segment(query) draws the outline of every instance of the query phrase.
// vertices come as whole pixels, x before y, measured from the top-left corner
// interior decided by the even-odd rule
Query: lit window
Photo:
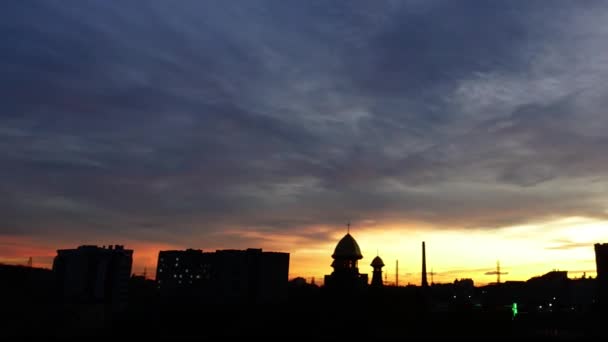
[[[179,274],[179,278],[182,278],[182,274]]]
[[[178,267],[178,263],[177,264],[176,262],[175,267]]]
[[[175,278],[177,278],[177,275],[175,274],[172,276]]]
[[[190,271],[187,269],[184,271],[187,273]]]
[[[159,285],[161,282],[160,278],[158,281]]]
[[[176,257],[175,261],[177,261],[175,262],[179,261],[179,257]]]
[[[196,278],[199,279],[200,279],[200,275],[196,275]]]
[[[159,272],[163,272],[162,267],[161,269],[160,267]]]
[[[180,284],[183,282],[180,280],[177,282]]]

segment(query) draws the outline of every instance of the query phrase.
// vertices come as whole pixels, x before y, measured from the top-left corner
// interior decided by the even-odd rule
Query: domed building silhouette
[[[332,255],[333,261],[331,265],[334,269],[331,274],[325,276],[325,285],[327,288],[346,292],[355,292],[366,289],[368,282],[368,278],[367,274],[359,274],[358,261],[363,258],[360,248],[355,239],[348,232],[337,244]]]

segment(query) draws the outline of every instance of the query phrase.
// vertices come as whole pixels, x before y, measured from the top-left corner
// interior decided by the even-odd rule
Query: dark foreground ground
[[[254,304],[238,305],[210,305],[204,301],[171,299],[155,297],[140,298],[132,301],[124,310],[117,312],[104,305],[59,303],[53,300],[17,299],[5,301],[2,306],[0,340],[12,340],[33,337],[40,341],[50,337],[61,338],[109,338],[118,337],[137,340],[146,339],[182,339],[213,340],[228,338],[275,338],[283,340],[315,339],[341,341],[345,339],[397,340],[428,339],[465,340],[569,340],[590,339],[603,340],[607,337],[608,321],[605,317],[592,313],[556,313],[536,314],[522,313],[514,319],[511,311],[464,308],[450,308],[442,311],[430,310],[428,304],[414,298],[403,298],[387,296],[369,296],[337,299],[319,295],[291,299],[287,302],[275,305],[258,305]]]

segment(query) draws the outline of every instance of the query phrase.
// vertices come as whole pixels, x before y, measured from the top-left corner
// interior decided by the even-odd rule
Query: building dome
[[[375,267],[381,267],[385,266],[382,259],[378,256],[376,256],[372,261],[370,265],[370,266]]]
[[[338,242],[338,243],[331,258],[337,259],[358,260],[363,258],[359,247],[357,243],[353,237],[348,233]]]

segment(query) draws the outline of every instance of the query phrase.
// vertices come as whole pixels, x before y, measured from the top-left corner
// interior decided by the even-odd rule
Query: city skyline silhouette
[[[433,246],[428,256],[438,281],[450,281],[455,273],[489,284],[496,259],[512,279],[527,279],[554,267],[580,273],[593,271],[593,256],[588,247],[597,241],[608,241],[605,195],[606,182],[604,76],[608,77],[599,47],[604,40],[601,14],[608,11],[600,2],[588,7],[569,2],[488,4],[477,0],[458,5],[440,1],[404,1],[370,5],[362,3],[290,4],[269,0],[254,4],[187,3],[172,7],[156,0],[143,4],[104,4],[96,0],[72,6],[43,2],[32,5],[11,4],[2,14],[5,61],[0,67],[7,81],[0,123],[0,163],[11,166],[2,168],[0,247],[0,262],[16,264],[32,257],[38,265],[50,267],[55,249],[116,241],[135,248],[134,271],[154,266],[157,250],[192,248],[214,249],[256,247],[291,251],[293,275],[322,278],[328,268],[323,255],[342,234],[341,225],[351,219],[366,258],[382,247],[387,272],[395,274],[394,263],[400,259],[405,283],[409,273],[418,271],[417,243],[424,240]]]
[[[259,337],[281,336],[288,325],[305,336],[327,337],[337,333],[343,336],[357,335],[380,338],[408,337],[527,338],[571,339],[606,336],[607,332],[598,322],[608,315],[607,287],[608,243],[595,243],[594,248],[598,277],[568,278],[568,271],[553,270],[525,281],[500,281],[501,269],[497,261],[495,283],[480,286],[469,278],[456,279],[451,283],[427,283],[426,243],[421,244],[421,280],[419,286],[411,284],[398,286],[383,282],[382,269],[385,265],[378,253],[370,265],[375,269],[372,280],[358,268],[362,255],[358,242],[350,233],[350,224],[347,232],[337,243],[331,256],[333,272],[325,276],[325,282],[320,286],[301,277],[289,279],[289,253],[268,252],[261,249],[203,251],[194,249],[159,251],[155,280],[131,273],[134,251],[123,245],[94,246],[84,245],[77,248],[57,250],[52,271],[34,267],[32,262],[25,266],[0,265],[1,295],[11,316],[3,330],[2,336],[44,336],[83,337],[98,334],[137,334],[141,337],[149,336],[133,327],[136,322],[156,321],[162,326],[155,335],[169,337],[197,336],[204,337]],[[344,328],[343,324],[354,319],[382,324],[393,320],[392,325],[381,331],[371,326],[358,332]],[[283,328],[267,328],[263,323],[270,319],[283,321]],[[204,316],[207,322],[198,329],[184,327]],[[326,315],[327,323],[311,322],[312,313]],[[32,321],[21,320],[17,312],[34,314]],[[428,324],[439,324],[438,330],[419,329]],[[306,327],[314,329],[311,335],[300,330]],[[234,329],[225,321],[228,317],[238,328]],[[207,307],[207,314],[200,313],[200,306]],[[36,326],[35,330],[28,330],[26,326]]]
[[[582,263],[572,262],[564,264],[557,263],[553,265],[550,261],[536,262],[537,268],[530,272],[518,272],[517,268],[523,265],[508,265],[498,266],[503,280],[521,281],[556,270],[568,271],[571,278],[590,277],[596,277],[595,258],[593,254],[593,245],[599,242],[592,242],[588,244],[579,244],[576,248],[587,248],[586,252],[592,256],[592,260]],[[372,256],[366,253],[362,255],[361,263],[363,266],[362,270],[371,275],[372,267],[368,265],[375,256],[381,254],[382,258],[389,262],[384,268],[384,272],[390,279],[385,282],[391,285],[395,285],[395,278],[396,274],[395,263],[401,255],[400,280],[401,286],[410,285],[421,285],[421,279],[422,273],[419,267],[422,260],[419,254],[419,250],[413,249],[405,253],[397,254],[397,258],[390,260],[386,254],[378,252],[387,249],[382,246],[372,247],[362,243],[366,251],[376,248],[377,254]],[[488,255],[479,265],[487,261],[487,267],[468,269],[461,265],[451,263],[447,270],[442,270],[441,264],[434,263],[430,264],[429,269],[433,269],[433,278],[438,283],[452,283],[455,279],[466,278],[473,279],[477,285],[486,285],[496,282],[497,266],[500,262]],[[315,272],[305,268],[293,268],[293,260],[297,260],[297,256],[292,251],[278,248],[274,251],[290,253],[291,257],[289,279],[302,277],[310,281],[313,278],[317,279],[317,283],[324,284],[323,277],[331,268],[326,259],[322,263],[326,265]],[[156,260],[159,250],[150,250],[155,259],[142,265],[134,265],[134,274],[141,275],[147,272],[147,279],[155,279],[153,272],[146,271],[157,267]],[[41,258],[42,262],[30,256],[22,262],[4,262],[4,264],[25,265],[31,262],[42,268],[51,268],[53,256]],[[189,246],[168,248],[164,250],[182,250],[193,248],[209,251],[240,248],[228,245],[221,248],[205,248],[201,246]],[[325,252],[329,252],[332,248],[333,241],[328,241],[329,248]],[[102,245],[92,241],[83,245]],[[411,241],[406,246],[420,243],[420,241]],[[342,234],[346,231],[350,232],[352,225],[349,224],[348,230],[342,229]],[[459,247],[464,251],[470,248],[466,245]],[[137,255],[137,249],[135,249],[134,261]],[[357,235],[356,227],[352,228],[356,231],[352,234]],[[431,252],[435,246],[431,245]],[[427,271],[428,278],[431,272]],[[574,268],[562,267],[569,266]],[[259,246],[255,248],[263,248]]]
[[[607,107],[608,60],[606,54],[608,3],[600,1],[489,1],[479,0],[314,1],[283,0],[184,1],[148,0],[141,2],[86,0],[70,3],[36,0],[8,2],[0,12],[1,63],[0,166],[0,268],[8,280],[3,294],[15,310],[14,329],[35,331],[24,318],[36,310],[41,332],[79,324],[79,318],[107,332],[149,319],[170,334],[197,304],[219,310],[211,325],[238,315],[240,336],[263,334],[257,324],[271,317],[287,328],[291,314],[308,323],[311,311],[325,320],[318,330],[329,336],[338,325],[378,324],[376,334],[389,322],[388,336],[398,335],[401,323],[417,331],[419,324],[481,324],[485,318],[508,331],[547,334],[552,326],[572,326],[571,334],[594,330],[592,322],[603,317],[606,299],[601,244],[608,242]],[[274,291],[290,303],[258,316],[249,312]],[[377,317],[341,315],[336,309],[354,312],[359,298],[362,308],[383,312]],[[228,297],[239,307],[239,315],[218,304]],[[156,277],[161,267],[175,271],[164,278]],[[161,253],[171,256],[171,264],[159,264]],[[194,259],[187,268],[174,258]],[[328,309],[320,314],[311,307],[316,305]]]

